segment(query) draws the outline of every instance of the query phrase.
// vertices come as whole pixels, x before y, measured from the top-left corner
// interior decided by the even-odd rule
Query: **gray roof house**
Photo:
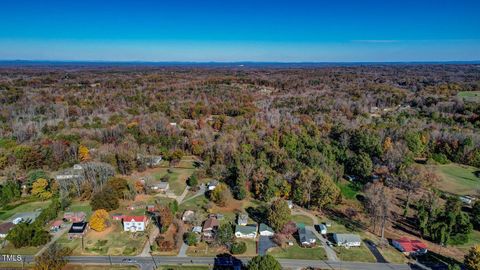
[[[244,226],[240,225],[236,225],[235,230],[235,236],[238,238],[247,238],[252,239],[256,238],[257,234],[257,226],[255,225],[250,225]]]
[[[299,240],[302,246],[308,246],[306,247],[312,246],[316,244],[316,239],[314,235],[309,229],[305,228],[305,226],[300,226],[298,230]]]
[[[352,247],[356,247],[360,246],[362,241],[361,240],[360,236],[356,234],[342,234],[334,233],[333,236],[333,238],[337,246]]]

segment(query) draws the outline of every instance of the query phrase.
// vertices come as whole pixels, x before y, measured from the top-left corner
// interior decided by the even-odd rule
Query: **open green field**
[[[89,201],[73,201],[66,211],[77,212],[85,212],[86,215],[88,220],[92,213],[92,209]]]
[[[127,255],[131,256],[140,253],[144,246],[145,241],[147,241],[146,232],[136,233],[124,232],[122,226],[119,221],[112,221],[112,227],[100,233],[89,230],[84,239],[85,248],[82,250],[82,239],[68,239],[68,234],[63,235],[57,242],[63,246],[70,247],[73,251],[73,255]]]
[[[452,163],[451,164],[439,165],[433,165],[433,166],[440,177],[440,183],[438,183],[439,189],[446,192],[453,193],[459,195],[474,195],[480,187],[480,178],[475,175],[474,172],[480,170],[480,169],[474,167]]]
[[[465,101],[476,102],[480,102],[480,91],[462,91],[458,93],[457,96],[464,99]]]
[[[22,204],[12,209],[8,210],[0,210],[0,220],[4,221],[7,220],[14,215],[18,213],[27,212],[33,212],[37,210],[45,208],[50,204],[50,200],[46,200],[48,201],[38,201]]]
[[[33,255],[37,253],[40,249],[42,247],[30,247],[16,248],[11,244],[10,243],[5,246],[6,247],[0,248],[0,254],[27,255]],[[3,244],[3,239],[1,242],[0,240],[0,244]]]
[[[480,231],[475,230],[468,236],[470,237],[468,242],[464,244],[455,246],[455,247],[459,249],[465,253],[467,253],[472,246],[477,245],[480,243]]]
[[[325,251],[321,246],[316,247],[312,248],[305,248],[301,247],[295,242],[294,245],[289,247],[283,248],[277,247],[272,249],[268,251],[268,254],[273,256],[277,258],[288,259],[302,259],[321,260],[325,260],[327,259]]]
[[[292,221],[293,221],[298,224],[301,223],[308,226],[313,226],[313,220],[308,216],[303,215],[299,214],[300,215],[292,215]]]
[[[359,193],[360,187],[359,187],[353,183],[347,181],[343,179],[336,185],[339,187],[343,198],[350,200],[355,200],[358,193]]]
[[[376,262],[375,258],[369,249],[363,244],[359,247],[343,248],[345,247],[333,247],[336,252],[339,259],[343,261],[348,261],[369,262]]]

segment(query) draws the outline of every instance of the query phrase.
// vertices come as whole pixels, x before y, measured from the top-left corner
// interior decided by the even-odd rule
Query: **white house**
[[[361,246],[361,243],[362,241],[359,235],[353,234],[342,234],[334,233],[333,236],[333,238],[337,246],[352,247],[357,247]]]
[[[237,220],[237,224],[242,226],[246,226],[248,222],[248,215],[243,213],[242,213],[238,215]]]
[[[153,184],[151,187],[151,189],[157,192],[167,192],[169,189],[169,183],[167,182],[158,182],[160,183]]]
[[[474,203],[475,199],[476,198],[467,195],[465,196],[461,196],[459,197],[460,201],[462,201],[464,204],[471,205]]]
[[[290,210],[291,209],[293,208],[293,201],[291,200],[287,200],[287,204]]]
[[[319,231],[322,235],[326,235],[327,233],[327,226],[324,224],[320,224],[318,225]]]
[[[255,239],[257,235],[257,226],[255,225],[250,225],[244,226],[240,225],[236,225],[235,230],[235,236],[238,238],[242,238]]]
[[[140,232],[145,231],[146,228],[148,224],[148,218],[145,216],[124,216],[123,221],[124,232],[125,231],[134,232]]]
[[[259,226],[259,234],[262,236],[273,236],[274,234],[274,233],[273,229],[266,225],[267,224],[261,223]]]
[[[218,181],[215,180],[210,182],[207,184],[207,189],[210,191],[214,190],[218,184]]]

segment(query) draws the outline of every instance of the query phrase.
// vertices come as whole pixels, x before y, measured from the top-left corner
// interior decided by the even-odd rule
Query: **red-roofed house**
[[[62,228],[64,222],[61,220],[57,220],[51,223],[51,225],[50,230],[53,231],[57,231]]]
[[[407,255],[411,255],[424,254],[427,252],[427,245],[419,240],[403,237],[401,238],[396,240],[392,240],[392,245],[402,252]]]
[[[123,223],[124,231],[134,232],[138,232],[145,231],[146,228],[148,224],[148,218],[145,216],[124,216],[123,219]]]

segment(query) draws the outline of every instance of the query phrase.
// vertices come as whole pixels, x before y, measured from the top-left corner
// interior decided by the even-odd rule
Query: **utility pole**
[[[111,261],[111,256],[110,255],[108,256],[110,263],[110,265],[113,266],[112,259]]]
[[[152,254],[152,252],[150,252],[150,254],[155,266],[155,269],[159,268],[158,267],[154,257]]]

